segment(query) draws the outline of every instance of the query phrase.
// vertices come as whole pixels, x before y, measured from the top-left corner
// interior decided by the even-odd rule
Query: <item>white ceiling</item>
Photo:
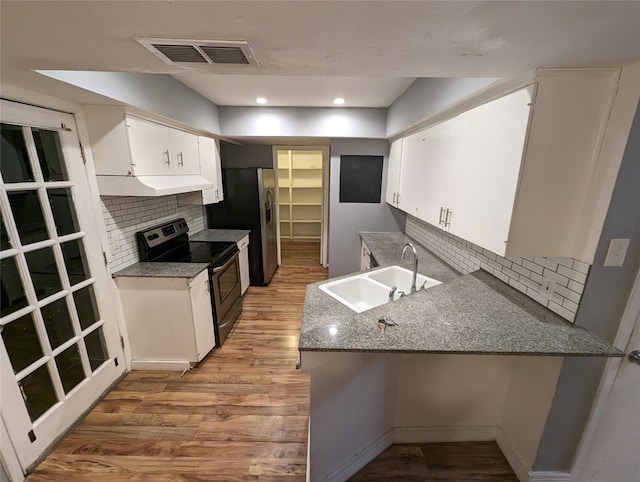
[[[346,106],[386,107],[417,77],[505,77],[539,67],[621,66],[640,60],[640,2],[594,1],[279,1],[43,1],[0,1],[1,31],[0,71],[1,81],[87,103],[89,95],[37,74],[31,70],[96,70],[171,74],[218,105],[254,105],[257,95],[270,98],[270,105],[329,106],[336,95],[347,98]],[[159,37],[222,40],[248,40],[260,66],[234,66],[179,67],[167,65],[135,41],[135,37]]]

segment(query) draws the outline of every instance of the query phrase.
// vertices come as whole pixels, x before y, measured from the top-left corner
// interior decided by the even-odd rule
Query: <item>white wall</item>
[[[562,357],[512,357],[508,356],[319,352],[302,352],[302,370],[311,374],[310,446],[311,480],[345,480],[393,443],[414,443],[497,440],[517,473],[527,475],[531,468],[554,394]]]
[[[97,93],[148,112],[167,117],[186,124],[194,128],[216,134],[220,133],[218,106],[169,75],[120,72],[47,71],[42,71],[45,75],[93,92]]]
[[[228,137],[301,137],[342,138],[385,138],[386,109],[378,108],[308,108],[286,107],[227,107],[219,107],[220,115],[221,135]]]
[[[419,78],[388,108],[386,128],[386,137],[391,136],[428,117],[442,110],[448,106],[497,80],[496,78]]]

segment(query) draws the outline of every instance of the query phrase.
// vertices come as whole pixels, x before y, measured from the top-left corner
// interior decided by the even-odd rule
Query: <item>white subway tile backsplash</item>
[[[180,206],[177,201],[177,196],[172,195],[155,198],[139,197],[117,197],[107,196],[101,197],[103,216],[111,250],[111,259],[109,266],[112,272],[118,271],[139,261],[135,233],[150,226],[179,217],[184,217],[190,229],[190,233],[195,233],[204,229],[204,215],[202,206]]]
[[[567,258],[546,258],[542,257],[526,258],[505,258],[458,237],[452,235],[411,216],[407,216],[405,232],[461,272],[468,273],[479,269],[483,269],[573,323],[590,266],[580,261]],[[550,299],[540,293],[541,286],[549,279],[555,282],[554,292]]]
[[[540,275],[542,275],[544,268],[545,267],[535,264],[534,262],[527,259],[524,259],[522,265],[524,267]]]

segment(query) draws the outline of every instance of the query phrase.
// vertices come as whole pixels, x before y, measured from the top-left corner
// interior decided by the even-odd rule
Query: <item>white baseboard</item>
[[[188,371],[191,367],[189,360],[131,360],[131,370],[158,370],[181,371]]]
[[[529,482],[529,467],[518,452],[512,442],[499,425],[496,429],[496,435],[495,440],[520,482]]]
[[[553,471],[534,471],[530,469],[516,449],[511,441],[506,434],[500,427],[496,427],[496,435],[495,440],[520,482],[572,482],[571,474],[567,472]]]
[[[394,443],[393,429],[392,429],[373,442],[362,451],[336,471],[329,475],[326,480],[332,482],[343,482],[347,480],[358,472],[390,446]]]
[[[476,426],[432,426],[430,427],[418,426],[394,427],[394,443],[423,443],[481,441],[488,441],[496,439],[496,426],[482,425]]]
[[[530,471],[528,482],[571,482],[572,480],[571,474],[567,472],[551,471]]]

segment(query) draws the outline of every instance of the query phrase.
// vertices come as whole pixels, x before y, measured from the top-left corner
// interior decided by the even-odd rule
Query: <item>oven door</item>
[[[238,253],[236,253],[221,266],[213,267],[212,272],[213,297],[215,306],[215,312],[218,328],[218,343],[221,346],[239,315],[241,310],[241,295],[240,272],[239,266]]]

